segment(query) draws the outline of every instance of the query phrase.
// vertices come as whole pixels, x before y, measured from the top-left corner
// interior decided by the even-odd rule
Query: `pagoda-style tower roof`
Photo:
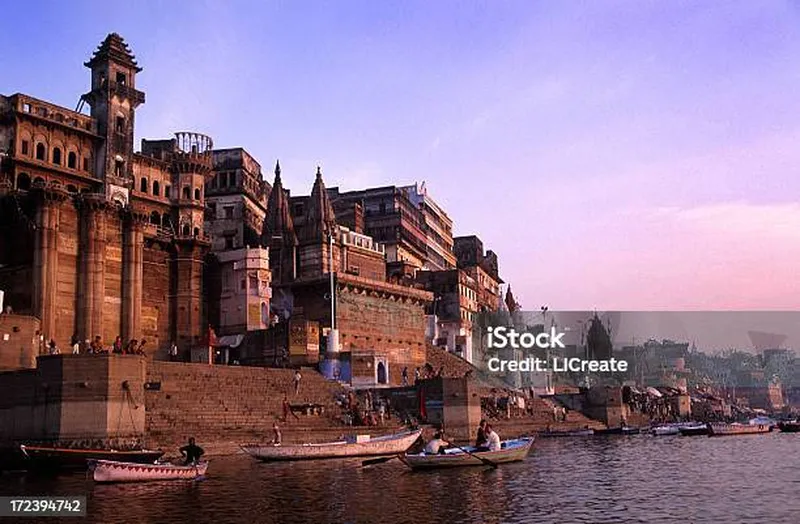
[[[91,68],[100,63],[107,61],[115,62],[130,67],[138,72],[142,72],[142,68],[138,66],[134,56],[122,37],[116,33],[110,33],[98,47],[89,61],[83,65]]]
[[[276,162],[274,183],[268,200],[266,216],[263,225],[261,241],[262,245],[269,247],[277,237],[281,237],[283,246],[296,246],[298,242],[290,212],[288,199],[285,191],[282,186],[281,173],[279,162]]]
[[[303,230],[303,240],[308,241],[326,241],[330,235],[335,233],[337,224],[336,223],[335,214],[322,178],[320,167],[317,168],[316,178],[308,203],[305,227]]]

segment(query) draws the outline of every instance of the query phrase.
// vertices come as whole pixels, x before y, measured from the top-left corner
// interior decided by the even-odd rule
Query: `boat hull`
[[[571,437],[578,437],[589,436],[594,435],[595,431],[592,429],[586,429],[584,430],[560,431],[554,431],[538,433],[537,436],[541,438],[548,438]]]
[[[667,436],[676,435],[680,434],[679,428],[676,426],[660,426],[652,429],[651,431],[652,435],[657,436]]]
[[[193,480],[205,475],[208,467],[208,462],[201,462],[195,465],[181,466],[166,464],[141,464],[137,463],[102,460],[91,461],[90,466],[95,482],[103,483],[122,482],[140,482],[174,480]]]
[[[407,454],[400,456],[404,463],[414,470],[480,466],[484,466],[488,464],[476,457],[480,457],[494,464],[499,464],[522,461],[528,454],[534,442],[533,437],[503,442],[506,448],[496,451],[473,452],[474,447],[465,447],[472,455],[454,447],[443,454]]]
[[[374,438],[364,442],[350,442],[344,441],[315,444],[289,445],[274,445],[270,446],[258,445],[246,445],[240,446],[244,451],[256,459],[263,461],[291,461],[358,457],[395,455],[407,451],[421,435],[422,430],[415,431]]]
[[[782,432],[791,433],[795,433],[800,432],[800,422],[782,422],[778,424],[778,429]]]
[[[745,435],[760,434],[767,433],[772,431],[772,427],[767,425],[723,424],[708,424],[708,432],[709,436],[722,436]]]
[[[46,467],[64,469],[85,468],[89,460],[106,460],[146,464],[152,464],[165,453],[159,450],[138,450],[130,451],[86,449],[52,448],[46,447],[21,445],[20,449],[28,463],[36,467]]]
[[[679,431],[682,436],[705,436],[709,434],[708,425],[699,425],[698,426],[688,427],[683,427],[679,428]]]

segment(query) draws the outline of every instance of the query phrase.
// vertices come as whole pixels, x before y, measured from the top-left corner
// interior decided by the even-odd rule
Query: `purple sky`
[[[298,194],[310,192],[316,163],[321,164],[327,185],[349,189],[426,180],[430,193],[454,218],[456,234],[477,234],[500,255],[501,272],[525,308],[535,309],[545,303],[552,309],[788,309],[800,307],[800,9],[791,1],[661,2],[634,0],[597,2],[122,2],[14,2],[4,6],[0,46],[0,94],[23,92],[73,108],[90,79],[82,64],[108,32],[117,31],[128,41],[144,69],[137,81],[148,101],[137,113],[137,137],[160,138],[182,129],[210,133],[219,147],[244,146],[270,171],[276,157],[281,159],[285,184]]]

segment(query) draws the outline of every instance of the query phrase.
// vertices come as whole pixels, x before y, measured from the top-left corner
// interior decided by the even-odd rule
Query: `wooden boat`
[[[38,446],[20,445],[20,451],[32,465],[36,466],[56,468],[86,468],[88,460],[111,460],[135,463],[152,464],[165,453],[160,450],[148,450],[144,449],[130,450],[77,449]]]
[[[93,479],[97,482],[105,483],[112,482],[139,482],[173,480],[193,480],[205,475],[208,467],[208,462],[200,462],[196,464],[188,465],[156,464],[145,464],[105,460],[92,460],[89,467],[93,474]]]
[[[620,426],[618,427],[612,427],[604,429],[600,429],[594,430],[594,435],[631,435],[640,433],[640,428],[631,427],[625,426]]]
[[[704,436],[709,434],[708,424],[697,424],[693,425],[683,426],[679,428],[679,433],[683,436]]]
[[[708,424],[708,432],[709,436],[721,436],[768,433],[772,431],[772,426],[761,424],[742,424],[736,423],[730,424],[718,423]]]
[[[800,421],[785,421],[778,423],[778,427],[781,432],[791,433],[795,433],[800,432]]]
[[[540,437],[545,438],[568,437],[575,437],[590,436],[594,434],[594,430],[590,428],[586,428],[588,429],[573,430],[551,431],[547,431],[536,434]]]
[[[662,426],[658,426],[651,429],[651,434],[655,436],[663,436],[676,435],[680,434],[679,427],[675,425],[666,425]]]
[[[402,453],[409,449],[420,436],[423,430],[418,430],[373,438],[366,435],[361,435],[346,440],[324,443],[292,445],[241,445],[241,449],[253,457],[263,461],[284,461],[318,459],[394,455]]]
[[[501,442],[501,449],[496,451],[477,451],[475,447],[464,447],[469,453],[457,448],[451,448],[440,454],[428,454],[424,453],[414,454],[405,454],[400,456],[401,460],[412,469],[426,469],[473,466],[486,466],[487,462],[475,457],[480,457],[494,464],[498,464],[521,461],[527,456],[534,442],[533,438],[528,437]]]

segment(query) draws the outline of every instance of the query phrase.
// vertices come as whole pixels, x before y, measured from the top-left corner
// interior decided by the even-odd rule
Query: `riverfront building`
[[[135,111],[145,100],[145,94],[136,87],[137,74],[142,70],[120,35],[110,34],[85,64],[90,69],[90,90],[81,97],[77,111],[21,93],[0,97],[0,286],[5,292],[5,302],[16,312],[40,318],[39,340],[52,340],[65,349],[73,339],[113,341],[117,335],[127,339],[147,339],[149,351],[166,349],[173,340],[182,346],[198,343],[203,332],[204,320],[202,289],[203,259],[211,244],[204,230],[205,182],[213,174],[212,139],[202,134],[180,131],[172,139],[155,142],[143,141],[141,153],[133,150]]]

